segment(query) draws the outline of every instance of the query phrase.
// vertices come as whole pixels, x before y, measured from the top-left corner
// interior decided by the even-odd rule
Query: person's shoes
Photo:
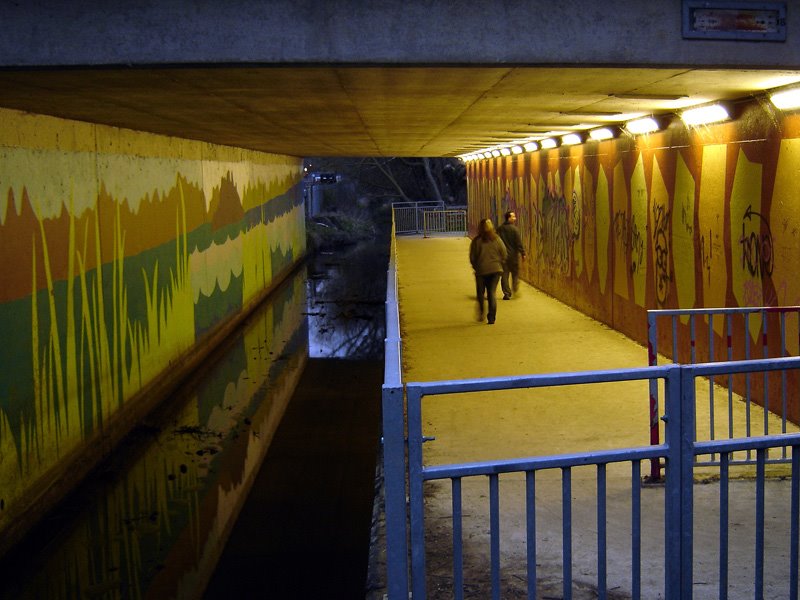
[[[484,316],[482,311],[478,311],[476,314],[477,316],[477,320],[478,322],[482,322],[484,320]]]
[[[509,295],[504,295],[502,299],[505,300],[510,300],[511,298],[511,296]]]
[[[495,323],[495,321],[493,320],[488,320],[488,324],[491,325]]]

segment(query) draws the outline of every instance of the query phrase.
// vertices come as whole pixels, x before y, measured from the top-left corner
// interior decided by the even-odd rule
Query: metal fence
[[[794,339],[800,346],[800,306],[781,307],[706,308],[698,309],[648,310],[648,359],[651,366],[657,365],[659,358],[659,339],[665,340],[672,353],[666,357],[674,363],[689,363],[741,360],[756,358],[778,358],[796,354],[789,351],[787,329],[794,329]],[[788,416],[788,396],[797,389],[797,376],[784,371],[770,381],[769,373],[764,371],[756,381],[749,371],[736,380],[733,373],[727,373],[722,379],[711,376],[708,381],[708,421],[705,425],[710,432],[710,438],[715,439],[718,431],[729,439],[735,437],[734,403],[742,401],[745,408],[744,425],[746,436],[770,434],[770,412],[779,416],[779,433],[787,433],[791,425]],[[663,402],[660,402],[658,386],[651,380],[650,387],[650,435],[652,444],[659,444],[659,421],[663,415]],[[757,458],[752,452],[738,453],[730,464],[755,464]],[[714,396],[720,393],[727,394],[727,408],[725,414],[719,415]],[[762,423],[755,423],[750,415],[755,401],[764,409]],[[713,455],[698,457],[698,464],[719,466],[721,457]],[[768,463],[787,463],[792,459],[784,448],[778,456],[769,456]],[[654,461],[651,465],[650,476],[654,481],[661,477],[660,464]],[[658,323],[668,321],[669,329],[659,331]],[[787,324],[787,316],[796,321],[791,328]],[[723,339],[723,348],[714,342],[716,338]],[[702,341],[704,345],[700,358],[697,353]],[[718,422],[721,417],[727,426],[720,428]],[[698,338],[697,328],[705,329]],[[720,331],[715,333],[715,318]],[[758,340],[756,344],[751,343],[751,338]]]
[[[430,210],[444,210],[444,203],[437,201],[419,201],[417,202],[398,202],[392,203],[393,219],[395,231],[396,235],[407,234],[418,234],[423,232],[424,224],[424,213]]]
[[[454,234],[466,237],[468,233],[467,214],[466,210],[425,210],[423,213],[423,235],[427,238],[434,234]]]
[[[629,465],[629,563],[623,568],[630,573],[631,598],[651,597],[642,588],[641,549],[644,535],[664,537],[664,551],[662,576],[664,595],[669,600],[694,598],[694,488],[693,469],[696,456],[720,456],[720,491],[717,523],[712,527],[705,516],[698,525],[699,529],[717,528],[716,543],[717,565],[715,582],[709,582],[705,572],[703,585],[714,584],[717,599],[729,597],[730,502],[730,458],[735,452],[750,451],[756,454],[754,530],[751,589],[755,598],[764,598],[766,541],[765,528],[765,467],[768,450],[800,447],[800,433],[720,440],[695,440],[694,427],[697,379],[730,374],[800,369],[800,357],[691,365],[668,365],[645,368],[407,384],[408,465],[401,475],[403,427],[395,427],[393,445],[399,455],[394,457],[395,479],[398,483],[408,474],[408,488],[397,486],[394,507],[404,507],[408,493],[408,513],[394,514],[398,521],[391,524],[387,513],[387,529],[394,529],[394,540],[411,540],[408,561],[390,566],[389,599],[408,598],[409,585],[414,600],[426,598],[432,586],[426,562],[426,524],[425,483],[441,480],[449,482],[453,508],[450,517],[452,560],[449,583],[454,599],[465,597],[463,508],[461,498],[463,482],[473,478],[487,479],[489,554],[485,597],[500,598],[503,561],[509,558],[501,554],[500,506],[507,510],[510,501],[500,495],[500,478],[522,473],[525,483],[525,523],[521,532],[506,532],[506,537],[524,535],[527,554],[525,576],[528,598],[537,598],[537,518],[537,476],[544,471],[556,471],[561,476],[561,597],[571,600],[575,583],[573,547],[572,471],[589,467],[595,471],[597,528],[594,572],[598,598],[608,598],[608,534],[613,526],[607,516],[609,501],[619,505],[620,497],[609,498],[606,489],[606,470],[615,464]],[[666,434],[664,444],[581,453],[429,466],[423,465],[423,444],[428,440],[422,430],[422,401],[424,397],[515,389],[595,384],[638,380],[661,380],[665,393]],[[800,514],[800,454],[792,452],[791,475],[785,485],[791,489],[789,506],[770,508],[785,517],[780,529],[790,528],[785,547],[776,550],[789,561],[788,575],[768,583],[772,591],[778,585],[782,597],[797,599],[798,582],[798,518]],[[663,521],[659,523],[652,515],[643,516],[640,479],[642,461],[665,460],[668,467],[663,493]],[[402,386],[397,386],[393,402],[384,403],[384,418],[396,426],[403,421]],[[473,593],[477,582],[469,581]],[[704,549],[703,558],[711,560]]]

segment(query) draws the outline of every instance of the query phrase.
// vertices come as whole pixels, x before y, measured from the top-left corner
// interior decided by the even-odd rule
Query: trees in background
[[[463,162],[455,158],[361,158],[319,157],[305,160],[308,173],[323,172],[333,172],[340,176],[335,193],[336,204],[350,203],[364,207],[372,203],[382,204],[386,202],[433,200],[441,201],[448,205],[466,205],[465,168]]]
[[[319,157],[305,159],[306,177],[304,191],[307,210],[307,235],[309,248],[322,249],[335,247],[385,234],[391,226],[391,203],[401,201],[440,201],[449,206],[466,206],[466,183],[464,162],[454,158],[359,158]]]

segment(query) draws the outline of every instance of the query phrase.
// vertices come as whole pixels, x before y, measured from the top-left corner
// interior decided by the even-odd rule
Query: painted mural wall
[[[305,228],[300,183],[302,160],[0,109],[0,341],[0,512],[0,535],[49,484],[65,460],[103,442],[103,432],[138,395],[220,326],[257,298],[305,254]]]
[[[485,216],[502,223],[504,211],[514,209],[531,258],[521,265],[521,276],[538,288],[647,345],[647,309],[800,305],[800,278],[795,274],[800,262],[800,116],[782,114],[758,102],[737,107],[737,118],[724,124],[688,129],[676,121],[660,133],[583,144],[468,163],[469,218],[472,228]],[[727,332],[721,319],[711,320],[711,335],[707,318],[697,325],[697,360],[724,359]],[[778,320],[767,322],[769,356],[798,355],[798,325],[796,312],[786,318],[786,341],[782,348]],[[751,357],[761,357],[763,324],[760,318],[751,318],[747,327],[734,328],[734,358],[744,358],[746,342],[753,348]],[[800,418],[800,404],[795,393],[790,395],[789,418],[796,423]],[[659,348],[671,347],[671,333],[659,329]],[[689,340],[688,319],[680,319],[678,339]],[[690,347],[685,343],[679,346],[679,359],[688,362]]]

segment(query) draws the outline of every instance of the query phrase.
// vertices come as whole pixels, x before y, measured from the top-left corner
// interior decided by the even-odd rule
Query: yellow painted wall
[[[0,339],[4,339],[0,352],[0,538],[29,512],[31,505],[75,458],[100,449],[109,430],[122,431],[150,387],[192,353],[289,270],[305,253],[305,225],[301,189],[302,163],[299,159],[0,109]]]

